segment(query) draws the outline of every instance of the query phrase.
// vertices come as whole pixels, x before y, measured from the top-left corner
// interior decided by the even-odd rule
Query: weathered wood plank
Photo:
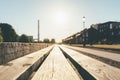
[[[81,66],[92,75],[98,80],[120,80],[120,75],[119,77],[120,73],[120,69],[109,65],[97,60],[90,57],[84,55],[80,53],[70,49],[66,48],[62,46],[60,47],[70,56]]]
[[[93,55],[100,56],[101,57],[110,59],[115,61],[120,62],[120,54],[115,54],[117,53],[103,51],[92,49],[79,47],[75,47],[64,45],[65,46],[76,50],[88,53]]]
[[[0,65],[0,80],[15,80],[27,70],[34,64],[39,60],[43,58],[45,54],[46,54],[52,49],[52,45],[51,47],[46,48],[38,51],[25,56],[11,61],[8,63],[4,65]],[[34,67],[38,65],[38,64],[35,65],[31,68],[34,69]],[[26,78],[29,76],[25,76]],[[22,78],[21,80],[23,80]]]
[[[39,69],[34,76],[32,80],[78,80],[83,79],[79,76],[78,76],[72,67],[68,62],[66,58],[65,58],[63,54],[57,46],[56,45],[49,55],[42,65]]]

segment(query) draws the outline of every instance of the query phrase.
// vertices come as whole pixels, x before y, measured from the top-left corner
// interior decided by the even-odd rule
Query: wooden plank
[[[119,62],[120,62],[120,54],[118,54],[110,52],[103,51],[92,49],[79,47],[75,47],[64,45],[65,46],[76,50],[84,52],[98,56],[109,59]]]
[[[30,54],[17,59],[13,60],[8,63],[4,65],[0,65],[0,80],[15,80],[27,70],[35,63],[40,59],[44,57],[44,55],[48,53],[52,48],[52,46],[49,47],[41,50],[40,50],[36,52]]]
[[[60,47],[70,56],[81,66],[92,75],[98,80],[120,80],[120,75],[119,77],[120,73],[120,69],[109,65],[99,61],[90,57],[84,55],[80,53],[75,51],[62,46]]]
[[[76,73],[69,63],[68,62],[66,58],[65,58],[63,54],[57,46],[56,45],[49,55],[42,65],[36,73],[32,80],[82,80],[82,78],[76,74]]]

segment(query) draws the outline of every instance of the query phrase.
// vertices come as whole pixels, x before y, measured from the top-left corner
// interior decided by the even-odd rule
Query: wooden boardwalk
[[[83,53],[77,52],[75,51],[67,48],[63,46],[60,47],[67,53],[65,54],[67,54],[81,66],[83,67],[81,68],[83,68],[92,75],[98,80],[120,80],[120,69],[109,65],[97,60],[82,54]]]
[[[77,75],[75,71],[67,60],[64,56],[60,49],[59,50],[58,46],[55,46],[54,48],[44,62],[38,70],[32,79],[33,80],[82,80],[81,76]]]
[[[92,55],[94,55],[105,58],[110,59],[115,61],[120,62],[120,54],[118,54],[110,52],[103,51],[92,49],[79,47],[75,47],[64,45],[65,46],[69,48],[83,52],[88,53]]]
[[[47,55],[48,53],[52,48],[52,46],[49,47],[30,54],[17,59],[11,61],[6,64],[2,65],[0,65],[0,80],[18,80],[16,79],[23,80],[27,80],[29,75],[31,71],[35,69],[45,57],[46,53]],[[18,78],[22,75],[22,73],[23,75],[24,73],[23,78]]]
[[[11,61],[6,64],[2,65],[0,65],[0,80],[97,80],[120,80],[120,69],[113,66],[111,66],[98,60],[83,54],[83,53],[78,52],[68,48],[64,46],[54,45],[52,46],[51,46],[36,52],[30,54],[17,59]],[[101,55],[103,55],[102,52]],[[87,48],[86,50],[88,50]]]

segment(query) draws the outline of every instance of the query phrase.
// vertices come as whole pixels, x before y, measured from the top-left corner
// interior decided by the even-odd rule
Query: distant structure
[[[35,40],[33,40],[33,36],[28,36],[31,43],[32,42]]]
[[[40,28],[39,23],[39,19],[38,22],[38,44],[40,39],[39,28]]]
[[[83,35],[85,34],[86,38],[85,36],[86,42],[86,44],[92,44],[96,43],[103,44],[120,44],[120,22],[111,21],[107,21],[109,22],[94,24],[92,24],[89,29],[85,29],[82,31],[74,34],[62,40],[63,43],[72,44],[82,44],[84,39]]]

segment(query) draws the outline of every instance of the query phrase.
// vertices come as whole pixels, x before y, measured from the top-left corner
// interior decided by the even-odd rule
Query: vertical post
[[[39,23],[39,19],[38,21],[38,44],[39,42],[39,37],[40,39],[39,32],[39,27],[40,29]]]
[[[83,47],[87,46],[86,45],[86,39],[85,36],[86,38],[85,29],[85,16],[83,16]]]

